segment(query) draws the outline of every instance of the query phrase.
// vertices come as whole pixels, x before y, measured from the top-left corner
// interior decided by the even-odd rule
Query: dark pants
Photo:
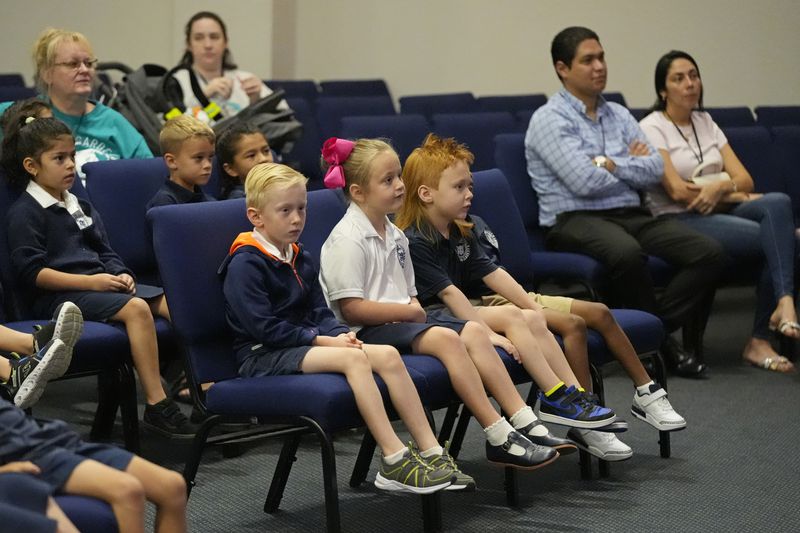
[[[677,220],[668,217],[656,218],[643,208],[632,207],[597,211],[579,211],[560,214],[547,236],[546,245],[553,250],[580,253],[593,257],[607,268],[610,281],[610,302],[612,306],[640,309],[660,316],[669,332],[685,325],[691,320],[693,311],[713,293],[725,258],[722,248],[716,241],[691,229]],[[664,289],[660,299],[656,301],[653,281],[647,266],[647,255],[653,255],[661,258],[678,270]]]

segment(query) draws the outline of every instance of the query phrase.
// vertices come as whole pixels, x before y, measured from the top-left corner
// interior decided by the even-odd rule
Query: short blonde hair
[[[378,139],[363,138],[356,140],[352,151],[346,160],[342,165],[345,177],[344,194],[350,198],[349,186],[352,184],[358,184],[363,190],[368,187],[372,162],[380,153],[389,152],[395,153],[394,149],[385,139]],[[323,170],[327,170],[330,165],[322,159]]]
[[[205,138],[213,145],[215,141],[215,135],[212,129],[208,125],[194,117],[187,115],[181,115],[167,121],[163,127],[159,135],[159,144],[162,154],[170,153],[174,153],[179,150],[181,146],[186,140],[197,137]]]
[[[286,188],[297,184],[301,184],[305,187],[308,179],[297,171],[283,164],[271,163],[262,163],[253,167],[248,173],[245,182],[246,205],[249,208],[261,209],[267,201],[269,192],[277,188]]]
[[[56,28],[46,28],[39,36],[35,42],[33,48],[32,55],[35,68],[34,80],[39,90],[42,94],[46,94],[48,89],[43,80],[43,73],[54,66],[56,61],[57,47],[64,42],[74,42],[83,45],[93,57],[94,55],[90,42],[82,33]]]

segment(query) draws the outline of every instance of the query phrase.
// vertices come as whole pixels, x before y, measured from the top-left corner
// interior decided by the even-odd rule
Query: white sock
[[[408,449],[407,447],[403,447],[402,449],[395,453],[383,457],[384,462],[389,465],[393,465],[397,463],[401,460]]]
[[[519,430],[538,420],[531,407],[526,405],[515,413],[509,418],[509,421],[515,429]],[[542,424],[538,424],[531,429],[532,430],[527,433],[533,436],[544,436],[549,433],[548,429]]]
[[[654,384],[654,380],[652,380],[647,383],[643,385],[639,386],[636,387],[637,392],[641,395],[648,394],[650,391],[650,386]]]
[[[488,442],[493,446],[499,446],[505,443],[508,439],[509,434],[515,429],[505,418],[501,417],[494,423],[484,429]],[[512,445],[508,451],[513,455],[520,456],[524,454],[524,450],[520,447],[516,445]]]
[[[426,450],[420,452],[421,456],[426,459],[433,456],[439,455],[443,455],[444,451],[443,447],[437,445],[430,448]]]

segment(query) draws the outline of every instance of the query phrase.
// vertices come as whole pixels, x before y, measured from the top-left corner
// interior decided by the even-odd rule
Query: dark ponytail
[[[71,138],[72,134],[68,126],[56,118],[39,118],[23,109],[8,116],[4,115],[5,127],[0,164],[3,168],[11,185],[22,189],[27,185],[31,178],[22,163],[28,157],[38,160],[42,153],[48,150],[58,138],[65,135]]]

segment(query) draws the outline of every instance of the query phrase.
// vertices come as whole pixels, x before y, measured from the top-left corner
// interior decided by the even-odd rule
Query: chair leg
[[[439,492],[421,496],[422,501],[423,519],[423,531],[427,533],[441,532],[443,528],[442,521],[441,498],[440,492]]]
[[[120,409],[123,428],[123,432],[126,448],[133,453],[139,453],[140,449],[139,418],[137,402],[136,380],[132,365],[126,363],[119,369],[120,397]]]
[[[671,437],[670,432],[664,431],[659,431],[659,436],[660,454],[662,458],[669,458],[671,455]]]
[[[460,404],[452,404],[448,408],[439,433],[438,440],[441,445],[451,437],[451,435],[455,421],[459,413]]]
[[[293,435],[286,438],[279,457],[264,506],[264,512],[268,513],[272,513],[278,510],[289,475],[293,464],[296,459],[296,452],[300,442],[301,435]]]
[[[589,453],[582,449],[579,449],[579,462],[581,477],[581,479],[586,480],[592,480],[592,457]]]
[[[533,407],[538,399],[537,396],[539,389],[535,382],[532,382],[530,387],[529,392],[526,398],[526,405]]]
[[[603,478],[609,477],[610,473],[610,462],[603,460],[598,460],[599,466],[599,475],[602,479]]]
[[[111,436],[116,415],[120,403],[119,370],[101,372],[97,377],[98,401],[98,405],[94,417],[90,433],[90,440],[108,440]]]
[[[518,474],[514,468],[510,467],[504,467],[504,484],[506,495],[507,505],[510,507],[519,507],[519,497]]]
[[[456,426],[450,446],[450,455],[455,459],[457,459],[467,428],[472,417],[471,413],[465,405],[462,409],[458,422]]]
[[[212,428],[217,424],[221,417],[217,416],[210,416],[203,422],[195,436],[192,443],[192,448],[184,467],[183,476],[187,486],[187,497],[190,496],[192,490],[195,485],[195,479],[206,443],[208,437]]]
[[[370,431],[366,430],[358,453],[350,481],[350,486],[354,488],[362,484],[366,479],[376,448],[376,442]]]
[[[341,530],[341,523],[338,496],[338,491],[335,456],[334,452],[333,443],[329,435],[317,426],[322,455],[323,471],[323,480],[325,493],[326,520],[328,533],[339,533]]]

